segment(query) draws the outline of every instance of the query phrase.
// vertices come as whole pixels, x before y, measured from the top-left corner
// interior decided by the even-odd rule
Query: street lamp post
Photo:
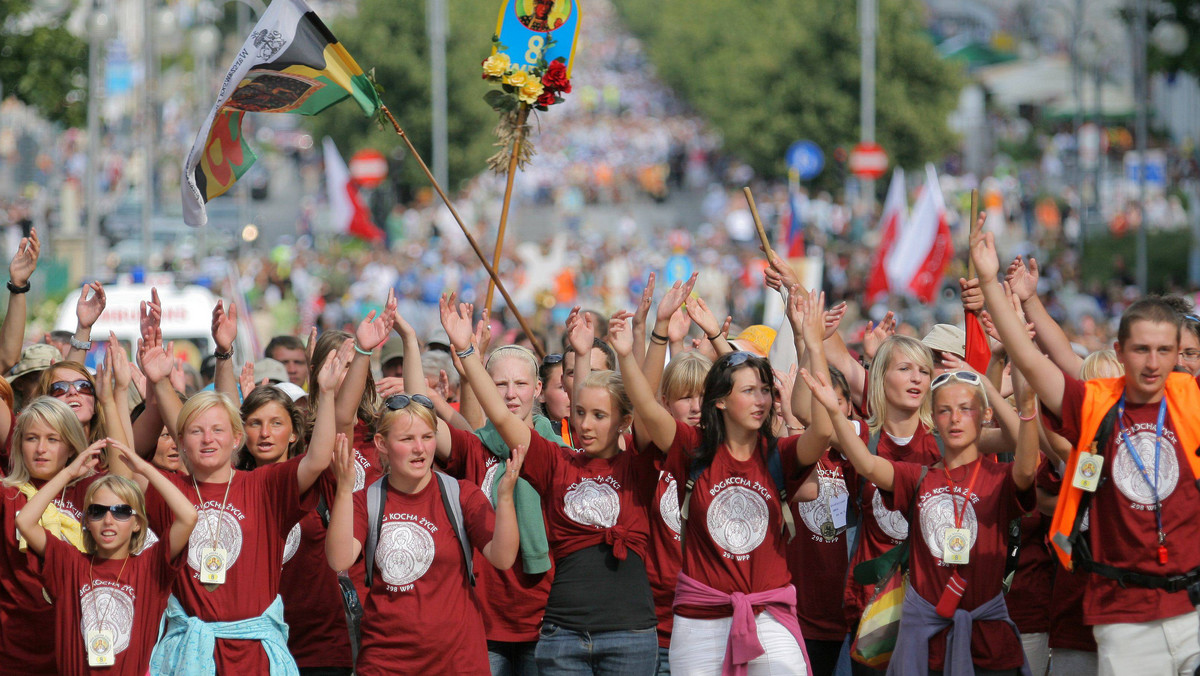
[[[861,141],[865,143],[875,142],[875,112],[877,0],[859,0],[859,25],[861,44],[860,115],[860,125]],[[867,209],[867,218],[870,219],[874,206],[874,181],[870,179],[862,179],[862,198]]]
[[[96,279],[98,275],[97,254],[100,249],[99,242],[99,193],[97,183],[99,171],[100,138],[100,107],[104,92],[102,55],[105,43],[114,35],[112,18],[103,10],[100,0],[94,0],[91,13],[88,18],[89,61],[87,123],[87,149],[84,181],[87,215],[85,251],[86,255],[86,273],[89,279]]]
[[[1138,170],[1137,174],[1139,209],[1139,224],[1136,235],[1136,282],[1140,293],[1145,294],[1147,290],[1147,238],[1146,205],[1147,191],[1146,187],[1147,159],[1147,84],[1147,0],[1136,0],[1136,15],[1134,29],[1134,51],[1133,58],[1136,107],[1136,145],[1138,156]]]

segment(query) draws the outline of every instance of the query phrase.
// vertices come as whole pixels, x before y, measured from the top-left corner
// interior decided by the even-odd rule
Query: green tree
[[[391,0],[360,0],[355,17],[331,22],[330,29],[365,71],[371,71],[383,89],[382,98],[427,163],[431,163],[431,110],[429,46],[425,20],[425,2],[395,2]],[[490,88],[481,78],[480,62],[489,55],[500,3],[481,3],[468,0],[447,0],[449,21],[447,44],[448,134],[449,185],[443,187],[448,191],[483,170],[486,158],[494,151],[492,131],[499,117],[481,98]],[[357,107],[347,104],[335,107],[311,119],[311,128],[317,140],[330,135],[345,155],[370,146],[386,153],[404,144],[389,125],[384,129],[363,118]],[[421,187],[429,183],[415,162],[407,157],[404,163],[404,178],[409,185]]]
[[[800,138],[811,138],[826,150],[853,145],[859,139],[859,42],[854,4],[831,5],[820,0],[770,0],[732,4],[724,0],[663,0],[651,4],[640,0],[614,0],[623,17],[644,42],[662,78],[722,131],[726,144],[764,176],[780,176],[786,172],[783,155],[788,144]],[[877,48],[876,137],[895,164],[910,166],[938,157],[953,147],[954,140],[947,128],[947,116],[954,106],[961,79],[958,67],[940,59],[922,27],[919,3],[914,0],[880,0]],[[832,172],[826,171],[821,178],[830,182]]]
[[[4,0],[0,5],[0,82],[4,96],[13,96],[36,109],[47,118],[71,126],[82,126],[86,117],[86,92],[78,89],[75,82],[86,73],[88,49],[86,42],[68,32],[63,25],[67,12],[44,25],[29,27],[21,19],[31,8],[32,0]]]

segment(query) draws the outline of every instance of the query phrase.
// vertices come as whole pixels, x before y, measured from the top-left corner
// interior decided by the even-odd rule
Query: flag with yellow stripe
[[[316,114],[347,98],[353,98],[367,116],[374,115],[381,104],[374,87],[356,62],[303,0],[273,0],[242,47],[222,82],[218,97],[185,161],[182,191],[184,221],[197,227],[207,222],[205,203],[229,190],[257,158],[240,131],[245,112]]]

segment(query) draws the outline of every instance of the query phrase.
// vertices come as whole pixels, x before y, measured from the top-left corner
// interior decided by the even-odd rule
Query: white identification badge
[[[968,564],[970,548],[970,530],[962,528],[947,528],[944,533],[943,540],[943,562],[947,564]]]
[[[91,630],[87,632],[86,643],[89,667],[99,667],[110,666],[114,665],[115,647],[113,633],[108,630]]]
[[[224,548],[218,548],[206,547],[201,550],[200,561],[200,581],[207,585],[219,585],[224,583],[226,578],[227,552]]]
[[[829,501],[829,507],[833,526],[840,531],[847,527],[848,499],[848,495],[843,493]]]
[[[1085,491],[1094,492],[1097,488],[1104,462],[1104,457],[1086,452],[1080,452],[1075,472],[1072,481],[1073,486]]]

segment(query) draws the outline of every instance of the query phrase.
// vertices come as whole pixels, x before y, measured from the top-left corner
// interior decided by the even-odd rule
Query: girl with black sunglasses
[[[171,481],[122,443],[108,438],[104,443],[118,452],[121,461],[154,487],[174,515],[166,538],[145,546],[148,529],[144,493],[133,480],[113,475],[102,476],[89,485],[84,500],[86,553],[56,538],[38,522],[38,516],[66,486],[90,475],[97,464],[103,447],[97,443],[78,455],[73,462],[42,487],[16,518],[16,525],[33,555],[49,598],[54,601],[55,658],[59,675],[90,674],[95,667],[115,676],[140,676],[149,672],[150,655],[158,634],[158,627],[172,585],[184,564],[182,555],[198,518],[195,507]]]

